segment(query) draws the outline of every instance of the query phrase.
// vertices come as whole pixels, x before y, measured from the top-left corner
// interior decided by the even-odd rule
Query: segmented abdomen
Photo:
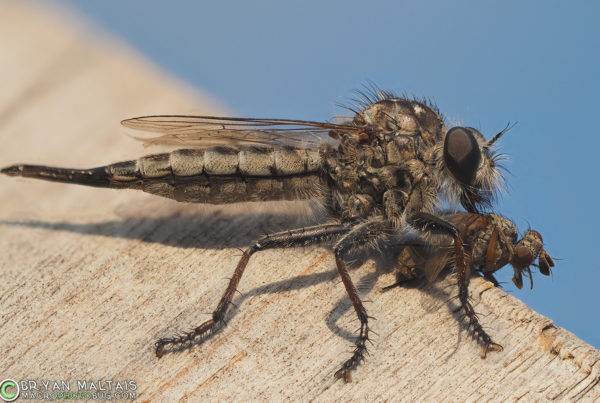
[[[182,149],[168,153],[145,156],[137,160],[112,164],[105,167],[112,187],[141,189],[146,192],[174,199],[179,201],[218,204],[248,201],[305,199],[319,196],[321,187],[322,158],[319,150],[310,150],[290,148],[270,148],[248,147],[239,149],[228,147],[217,146],[204,149]]]

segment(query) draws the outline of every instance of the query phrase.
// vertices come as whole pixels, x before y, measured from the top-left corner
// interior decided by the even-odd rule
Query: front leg
[[[455,264],[457,272],[458,294],[459,299],[462,308],[468,321],[468,328],[472,330],[474,336],[478,342],[482,344],[482,358],[485,358],[488,350],[502,351],[503,347],[493,341],[480,324],[476,314],[468,298],[468,288],[467,269],[465,264],[463,244],[458,229],[452,224],[439,217],[429,214],[420,212],[413,215],[407,221],[416,228],[422,231],[437,234],[445,234],[452,237],[454,242]]]
[[[350,252],[371,245],[387,234],[387,228],[383,221],[376,219],[356,226],[348,233],[340,239],[334,248],[337,269],[349,297],[360,322],[360,329],[359,334],[355,342],[355,349],[352,355],[335,374],[336,378],[344,379],[345,382],[351,382],[351,372],[364,360],[364,356],[367,351],[366,344],[369,338],[368,316],[357,290],[352,281],[343,258]]]

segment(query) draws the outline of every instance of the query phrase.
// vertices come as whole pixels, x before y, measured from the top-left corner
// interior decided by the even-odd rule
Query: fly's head
[[[502,176],[499,169],[498,161],[502,156],[496,153],[494,149],[494,143],[508,130],[505,129],[487,141],[480,132],[470,127],[453,127],[447,131],[442,141],[433,149],[433,161],[436,165],[436,170],[438,183],[445,196],[452,202],[459,201],[468,212],[477,213],[484,208],[489,208],[498,191],[502,185]]]
[[[551,275],[551,267],[554,267],[554,261],[543,248],[543,240],[539,232],[532,230],[528,230],[523,236],[514,246],[511,259],[511,264],[514,269],[513,283],[521,290],[523,283],[522,276],[525,271],[530,279],[531,289],[533,284],[530,266],[538,267],[542,274],[547,275]],[[534,263],[537,257],[538,263]]]

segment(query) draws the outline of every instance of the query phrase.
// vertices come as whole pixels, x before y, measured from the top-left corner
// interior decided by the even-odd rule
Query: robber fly
[[[512,281],[520,290],[523,285],[523,274],[530,279],[530,288],[533,289],[533,280],[530,266],[536,266],[542,274],[547,276],[551,274],[551,267],[554,267],[554,261],[544,249],[542,236],[536,230],[528,230],[517,242],[518,234],[517,226],[511,221],[497,214],[479,214],[462,212],[453,214],[444,214],[440,217],[453,224],[459,231],[465,252],[466,277],[469,278],[469,270],[474,270],[479,272],[496,286],[500,286],[493,273],[510,263],[514,270]],[[443,270],[448,268],[452,269],[455,265],[452,241],[448,236],[443,235],[424,239],[416,239],[409,245],[404,246],[399,254],[396,272],[396,283],[383,289],[387,290],[400,285],[406,282],[424,277],[430,282],[435,281]],[[474,311],[467,297],[469,290],[459,284],[459,298],[467,311]],[[479,323],[470,321],[469,326],[473,328],[480,327]],[[482,357],[486,356],[488,346],[484,345],[482,351]]]
[[[355,117],[343,123],[334,123],[292,120],[170,115],[137,117],[121,122],[125,127],[161,134],[148,143],[181,145],[183,149],[90,169],[72,169],[22,164],[6,167],[0,171],[8,175],[118,189],[135,189],[184,202],[219,204],[225,203],[276,200],[319,199],[333,221],[322,224],[265,236],[244,252],[227,287],[210,319],[182,336],[159,339],[156,344],[156,356],[161,357],[169,346],[174,347],[189,343],[222,325],[236,289],[251,255],[264,249],[307,245],[332,241],[337,269],[361,324],[353,353],[335,374],[336,378],[351,381],[351,372],[363,360],[369,335],[368,315],[348,272],[345,260],[355,250],[370,247],[385,237],[411,238],[415,234],[445,234],[452,237],[460,290],[466,290],[466,266],[460,232],[456,225],[436,214],[434,206],[441,199],[459,201],[468,212],[477,213],[490,205],[501,180],[493,145],[507,129],[486,141],[478,131],[470,127],[454,127],[448,130],[440,113],[430,102],[398,97],[389,92],[376,89],[364,95],[351,108]],[[473,329],[476,339],[486,347],[498,347],[480,326]],[[471,322],[477,323],[477,318],[465,300],[461,299],[466,314]]]

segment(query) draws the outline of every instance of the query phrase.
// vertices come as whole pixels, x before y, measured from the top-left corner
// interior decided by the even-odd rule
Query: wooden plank
[[[131,191],[105,190],[2,177],[0,183],[1,312],[0,365],[5,379],[70,380],[76,390],[76,380],[135,380],[140,400],[399,400],[448,401],[578,399],[589,401],[600,399],[600,352],[481,278],[471,281],[472,299],[485,327],[506,349],[480,360],[480,349],[457,323],[452,279],[411,289],[379,290],[394,281],[388,264],[368,262],[351,272],[361,287],[376,332],[368,359],[354,374],[354,382],[346,385],[331,376],[350,351],[357,322],[326,247],[268,251],[254,255],[242,282],[228,326],[205,343],[158,360],[153,353],[154,340],[193,327],[209,317],[239,257],[239,250],[265,232],[301,225],[302,206],[289,204],[276,211],[272,204],[251,209],[186,205]],[[116,41],[91,36],[85,22],[53,11],[37,3],[1,2],[0,11],[1,75],[4,79],[0,99],[0,165],[28,162],[85,168],[137,157],[146,151],[119,126],[119,120],[144,113],[220,113],[216,102],[190,90]]]

